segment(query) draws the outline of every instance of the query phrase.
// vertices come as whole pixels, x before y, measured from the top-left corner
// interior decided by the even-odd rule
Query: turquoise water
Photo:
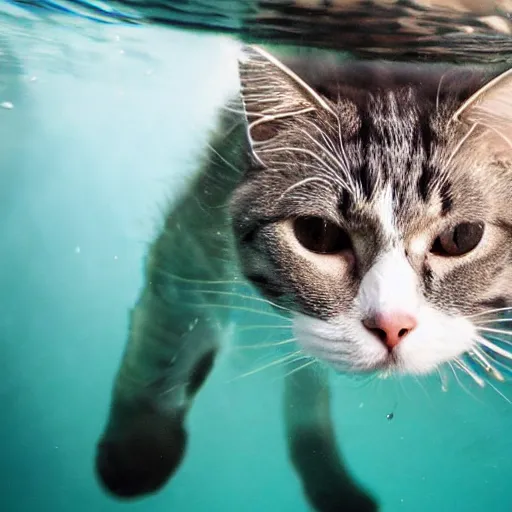
[[[185,176],[191,173],[220,103],[237,87],[233,44],[227,39],[146,27],[101,26],[84,21],[43,20],[32,14],[7,18],[0,14],[0,209],[2,222],[0,280],[0,352],[2,420],[0,424],[0,510],[9,512],[128,511],[154,512],[275,511],[308,511],[300,487],[288,463],[281,420],[282,370],[275,366],[236,380],[278,358],[271,348],[244,352],[229,346],[200,394],[189,418],[190,442],[186,461],[166,489],[154,497],[132,503],[119,503],[103,494],[93,476],[94,447],[106,419],[112,382],[125,343],[128,313],[141,285],[143,256],[167,202],[178,194]],[[481,390],[469,379],[451,374],[445,393],[437,376],[419,381],[376,381],[364,386],[342,377],[333,377],[333,411],[342,450],[352,472],[377,497],[384,511],[511,511],[512,406],[491,387]],[[243,343],[271,342],[288,337],[279,330],[239,331]],[[239,315],[240,326],[269,322],[265,317]],[[512,398],[512,387],[506,383],[499,391]]]

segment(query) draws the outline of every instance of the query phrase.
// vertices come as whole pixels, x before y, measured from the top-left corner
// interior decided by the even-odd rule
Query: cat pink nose
[[[378,313],[371,316],[362,321],[363,325],[383,342],[390,351],[396,346],[412,331],[417,327],[417,320],[410,314],[399,312],[393,313]]]

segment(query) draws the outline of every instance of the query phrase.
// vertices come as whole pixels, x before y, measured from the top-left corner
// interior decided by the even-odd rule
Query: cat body
[[[512,305],[512,213],[509,204],[512,194],[511,140],[508,135],[512,121],[512,75],[499,69],[409,65],[386,63],[364,64],[316,58],[291,58],[286,65],[259,48],[245,48],[240,59],[241,103],[223,114],[196,179],[167,216],[161,230],[149,249],[143,290],[132,311],[128,343],[115,383],[109,419],[98,448],[97,467],[103,485],[117,496],[128,498],[157,491],[178,467],[185,452],[187,436],[184,424],[189,407],[212,367],[229,323],[229,300],[233,279],[240,274],[291,321],[296,339],[304,351],[330,367],[342,372],[423,374],[434,371],[442,364],[454,362],[479,379],[462,358],[468,353],[494,377],[502,376],[485,350],[502,350],[481,336],[473,316],[489,314]],[[330,416],[326,370],[319,364],[286,376],[284,416],[290,457],[315,510],[376,510],[376,502],[352,480],[338,451]]]

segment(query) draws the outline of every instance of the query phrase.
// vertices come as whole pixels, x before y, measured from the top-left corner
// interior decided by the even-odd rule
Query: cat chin
[[[405,375],[424,375],[432,373],[441,365],[455,359],[471,350],[475,345],[476,330],[472,323],[465,318],[452,316],[425,305],[420,308],[418,328],[390,352],[376,337],[364,329],[360,321],[352,315],[340,315],[329,320],[323,320],[298,313],[293,318],[294,331],[298,344],[310,355],[322,361],[336,371],[342,373],[365,374],[377,372]]]

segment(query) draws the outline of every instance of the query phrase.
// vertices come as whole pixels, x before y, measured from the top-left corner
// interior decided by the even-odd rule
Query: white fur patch
[[[422,298],[419,289],[417,276],[406,257],[404,251],[400,246],[388,251],[381,256],[365,275],[362,280],[356,302],[363,317],[377,313],[392,313],[396,312],[405,313],[415,316],[418,310]]]
[[[395,219],[393,199],[393,189],[389,184],[379,196],[376,202],[375,208],[385,234],[392,239],[398,239],[398,234],[395,223]]]
[[[298,342],[307,352],[340,371],[357,371],[389,370],[404,374],[422,374],[431,372],[440,365],[470,350],[475,344],[476,329],[469,320],[448,315],[433,308],[424,299],[419,288],[417,275],[406,258],[403,249],[395,248],[383,254],[363,278],[358,294],[350,311],[326,321],[299,314],[294,315],[294,331]],[[362,320],[373,313],[410,313],[417,321],[417,326],[395,347],[391,359],[388,350],[378,338],[364,327]]]
[[[401,374],[426,374],[432,372],[439,366],[474,348],[476,331],[474,326],[467,319],[452,317],[425,304],[420,307],[417,315],[418,325],[394,350],[394,359],[390,361],[389,352],[379,340],[362,326],[361,320],[353,315],[340,315],[328,322],[299,314],[294,315],[294,332],[299,345],[308,353],[330,365],[334,369],[344,372],[362,372],[379,370],[392,371]]]

